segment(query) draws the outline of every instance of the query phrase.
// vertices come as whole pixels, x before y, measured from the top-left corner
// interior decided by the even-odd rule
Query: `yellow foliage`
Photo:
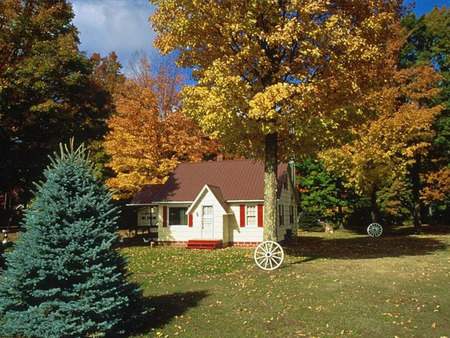
[[[292,1],[259,0],[197,1],[173,0],[151,0],[158,6],[151,20],[157,33],[155,45],[163,54],[178,50],[178,65],[191,68],[199,85],[185,87],[183,91],[185,112],[205,131],[220,139],[229,149],[259,157],[264,153],[262,143],[266,134],[278,133],[280,155],[285,156],[293,151],[312,151],[334,141],[335,134],[362,120],[361,105],[389,54],[387,40],[394,34],[393,23],[398,19],[400,0],[344,1],[337,2],[312,0]]]
[[[361,128],[353,130],[353,141],[343,146],[323,151],[320,155],[330,169],[348,180],[348,184],[354,187],[361,193],[370,194],[372,190],[380,187],[382,183],[406,175],[408,168],[421,156],[425,156],[429,151],[434,133],[432,129],[432,123],[443,107],[441,106],[429,107],[423,99],[432,98],[438,93],[437,84],[442,78],[431,67],[425,65],[414,68],[399,70],[391,69],[389,79],[372,98],[377,104],[372,103],[368,106],[376,110],[376,117],[364,124]]]

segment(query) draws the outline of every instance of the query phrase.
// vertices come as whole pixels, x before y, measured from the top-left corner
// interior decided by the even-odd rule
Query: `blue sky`
[[[148,20],[148,18],[155,8],[146,0],[67,0],[72,3],[75,15],[74,22],[79,31],[79,35],[81,42],[80,49],[87,52],[88,57],[96,52],[104,56],[108,55],[112,51],[116,52],[121,63],[122,63],[124,72],[127,73],[127,65],[129,60],[136,51],[142,51],[150,56],[156,52],[152,45],[155,34],[151,28],[151,24]],[[414,12],[419,16],[432,10],[435,5],[439,7],[445,6],[450,7],[450,0],[416,0]],[[414,1],[406,0],[405,3],[408,4]]]
[[[436,5],[440,8],[443,6],[449,7],[450,5],[450,0],[417,0],[413,1],[405,1],[405,4],[409,4],[415,1],[415,5],[414,12],[416,16],[420,16],[431,11],[434,7]]]

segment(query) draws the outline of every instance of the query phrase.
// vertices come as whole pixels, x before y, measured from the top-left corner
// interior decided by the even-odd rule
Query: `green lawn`
[[[253,261],[253,249],[231,248],[212,251],[201,251],[170,247],[151,248],[139,238],[120,249],[130,260],[129,267],[135,280],[140,283],[150,306],[155,309],[149,314],[142,333],[135,336],[188,337],[334,337],[341,336],[384,337],[450,337],[450,226],[442,227],[426,227],[421,236],[411,235],[412,229],[406,228],[375,238],[342,230],[332,234],[300,232],[297,244],[284,247],[286,256],[283,266],[272,272],[260,270]],[[16,240],[16,233],[11,233],[9,239]]]
[[[342,230],[332,234],[300,232],[297,244],[284,247],[286,256],[283,266],[272,272],[260,270],[253,261],[253,249],[231,248],[212,251],[201,251],[170,247],[151,247],[138,238],[120,250],[130,259],[129,267],[135,280],[140,283],[150,305],[154,310],[150,313],[140,336],[183,337],[334,337],[338,336],[387,337],[450,337],[450,226],[437,228],[427,226],[421,236],[411,235],[412,231],[406,228],[375,238]]]
[[[253,249],[231,248],[212,251],[201,251],[170,247],[131,246],[121,249],[129,258],[133,278],[140,283],[154,311],[148,315],[147,330],[142,336],[225,337],[262,337],[266,336],[285,337],[311,336],[322,337],[348,336],[379,337],[446,337],[450,335],[450,235],[448,227],[436,234],[433,228],[427,228],[425,234],[418,236],[391,233],[380,238],[372,238],[342,230],[333,234],[317,233],[300,233],[298,244],[285,247],[286,257],[282,267],[272,272],[260,270],[252,260]]]

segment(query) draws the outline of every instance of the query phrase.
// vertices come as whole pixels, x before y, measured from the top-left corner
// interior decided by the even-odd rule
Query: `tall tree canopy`
[[[93,74],[99,60],[91,62],[78,48],[79,41],[76,29],[72,23],[73,15],[71,4],[63,0],[33,1],[9,0],[0,2],[0,191],[7,191],[19,187],[29,192],[31,182],[38,179],[47,163],[47,154],[54,150],[60,141],[66,141],[73,136],[79,141],[90,141],[100,138],[106,131],[105,119],[110,113],[111,95],[98,76]]]
[[[376,96],[377,107],[375,119],[369,121],[359,129],[355,129],[353,135],[354,139],[341,147],[328,149],[320,154],[329,169],[335,171],[341,177],[345,178],[347,183],[363,194],[371,196],[373,221],[379,222],[378,210],[376,193],[383,187],[399,179],[405,179],[409,175],[416,176],[411,178],[413,184],[414,202],[418,203],[418,196],[419,187],[415,185],[418,178],[417,168],[422,158],[428,154],[431,148],[434,134],[432,127],[433,122],[442,109],[442,106],[429,106],[428,102],[435,97],[440,91],[437,85],[442,78],[437,74],[431,66],[424,65],[411,68],[396,70],[394,66],[387,68],[391,75],[385,85]],[[416,224],[416,228],[420,228],[420,224]]]
[[[400,66],[404,68],[411,67],[421,63],[430,63],[442,77],[439,85],[441,92],[431,101],[444,104],[444,108],[437,118],[434,124],[435,135],[433,141],[433,148],[428,158],[425,168],[424,176],[426,184],[422,198],[433,209],[447,210],[447,218],[450,205],[450,199],[447,193],[450,168],[450,55],[450,9],[444,6],[440,9],[436,7],[429,13],[417,18],[411,13],[402,20],[403,25],[409,33],[408,41],[402,51],[400,59]]]
[[[179,51],[178,64],[191,68],[199,84],[185,87],[184,110],[207,132],[222,141],[230,149],[264,161],[265,167],[264,238],[276,240],[276,176],[277,162],[291,156],[293,151],[308,151],[321,146],[332,138],[332,133],[360,120],[363,113],[358,106],[385,58],[388,38],[392,35],[392,23],[398,19],[401,1],[394,0],[354,1],[281,0],[249,1],[231,0],[225,1],[150,0],[159,7],[151,18],[158,34],[154,44],[165,54],[175,50]]]
[[[116,191],[115,198],[128,198],[140,190],[144,184],[155,183],[162,183],[169,174],[175,169],[176,165],[182,162],[200,161],[205,156],[209,155],[215,151],[216,145],[202,134],[195,126],[191,120],[181,113],[179,88],[182,83],[181,73],[169,64],[161,65],[156,76],[153,76],[148,58],[143,57],[132,62],[133,77],[128,79],[116,88],[114,101],[117,113],[107,120],[110,131],[106,137],[104,144],[106,151],[110,158],[108,165],[114,172],[114,176],[107,181],[110,188]]]

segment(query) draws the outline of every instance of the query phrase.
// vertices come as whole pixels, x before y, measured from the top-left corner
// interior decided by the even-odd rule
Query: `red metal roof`
[[[147,184],[149,185],[144,185],[144,186],[141,190],[133,199],[128,205],[141,205],[150,204],[153,202],[154,198],[163,186],[162,184]]]
[[[231,160],[229,161],[205,162],[179,164],[152,201],[161,202],[165,201],[170,202],[193,201],[206,184],[220,188],[224,201],[237,200],[264,200],[264,167],[262,163],[251,160]],[[287,164],[283,163],[278,166],[278,187],[287,171]],[[279,187],[278,192],[282,191]]]

